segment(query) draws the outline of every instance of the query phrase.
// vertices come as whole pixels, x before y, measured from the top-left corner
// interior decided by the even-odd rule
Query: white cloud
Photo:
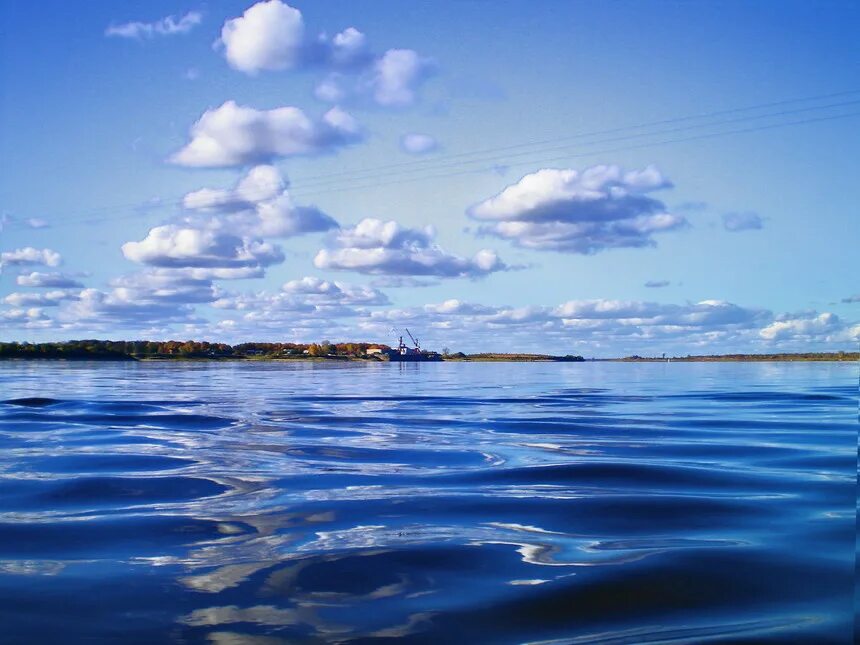
[[[78,298],[78,292],[63,290],[55,290],[47,292],[18,292],[9,294],[2,299],[2,303],[16,307],[44,307],[57,306],[62,302],[66,300],[73,300]]]
[[[262,165],[253,168],[231,189],[203,189],[189,193],[183,198],[183,207],[187,210],[204,216],[202,223],[191,218],[188,222],[208,227],[216,226],[239,235],[257,237],[285,237],[329,230],[338,227],[337,221],[314,207],[296,206],[287,191],[287,181],[274,166]]]
[[[355,227],[340,230],[332,239],[332,248],[320,250],[313,261],[316,267],[323,269],[352,270],[363,274],[450,277],[479,277],[508,268],[494,251],[486,249],[479,251],[470,259],[448,253],[433,242],[435,233],[431,227],[419,230],[404,227],[394,221],[384,221],[373,218],[362,219]]]
[[[389,49],[380,56],[372,54],[365,34],[354,27],[348,27],[330,38],[324,33],[314,37],[307,34],[302,12],[280,0],[265,0],[250,7],[241,16],[225,21],[217,45],[222,48],[228,64],[239,71],[253,75],[259,72],[318,68],[329,75],[316,86],[315,95],[322,101],[339,103],[353,94],[368,95],[379,105],[390,107],[403,107],[415,103],[420,85],[432,72],[433,62],[410,49]]]
[[[367,307],[376,307],[390,303],[385,295],[373,288],[336,281],[327,281],[312,276],[286,282],[279,293],[264,292],[223,294],[213,305],[223,312],[233,312],[230,317],[217,322],[217,328],[248,338],[259,338],[261,333],[275,333],[282,337],[286,333],[291,333],[293,338],[318,340],[321,336],[332,336],[355,339],[357,331],[354,325],[347,325],[337,319],[350,319],[367,315]]]
[[[661,288],[666,287],[670,285],[670,281],[666,280],[649,280],[644,283],[645,288]]]
[[[92,288],[73,293],[61,304],[54,318],[48,319],[43,315],[38,324],[42,328],[50,327],[65,332],[102,333],[122,329],[138,335],[166,335],[175,324],[202,323],[203,319],[197,316],[194,305],[214,302],[221,295],[208,279],[194,276],[192,270],[155,268],[118,277],[110,281],[110,288],[106,290]]]
[[[315,86],[314,93],[315,97],[321,101],[331,103],[341,103],[348,95],[348,91],[345,87],[343,77],[338,74],[330,74]]]
[[[415,103],[418,86],[428,77],[432,69],[432,63],[427,59],[420,57],[416,51],[409,49],[391,49],[375,62],[372,75],[369,82],[375,101],[380,105],[390,107],[404,107]]]
[[[683,216],[668,213],[664,204],[646,194],[672,185],[653,165],[639,171],[625,172],[616,165],[592,166],[581,172],[571,169],[544,169],[527,175],[495,196],[473,206],[467,212],[473,219],[492,223],[479,227],[479,233],[509,239],[519,246],[532,249],[589,254],[612,248],[655,246],[653,234],[677,229],[687,224]]]
[[[333,36],[331,43],[331,48],[330,59],[336,65],[348,67],[368,60],[370,55],[366,35],[352,26]]]
[[[362,285],[358,285],[337,281],[329,281],[314,277],[302,277],[304,278],[288,281],[283,285],[282,291],[289,294],[298,295],[310,300],[316,304],[336,302],[338,304],[361,305],[383,305],[389,302],[387,296],[377,289]]]
[[[163,225],[151,229],[145,239],[139,242],[128,242],[122,245],[122,251],[126,258],[135,262],[155,267],[170,268],[235,269],[263,267],[283,261],[284,256],[278,247],[261,240],[244,238],[212,230],[182,227],[175,225]]]
[[[133,39],[149,39],[161,36],[165,36],[187,34],[202,21],[202,13],[191,11],[180,17],[170,16],[148,23],[137,21],[108,26],[104,34],[109,37],[119,37]]]
[[[438,143],[435,138],[429,135],[417,133],[405,134],[401,139],[400,144],[401,150],[409,154],[417,155],[426,154],[435,151],[438,147]]]
[[[19,286],[43,288],[80,288],[84,285],[77,280],[73,276],[57,272],[34,272],[27,274],[21,274],[17,276],[16,282]]]
[[[702,327],[735,325],[750,327],[759,324],[770,316],[769,312],[741,307],[725,301],[717,300],[705,300],[695,304],[677,305],[638,301],[598,300],[576,300],[562,304],[553,311],[554,315],[569,324],[569,321],[602,320],[623,321],[627,324],[654,326]]]
[[[110,331],[116,329],[141,329],[155,325],[161,327],[172,324],[199,321],[191,305],[178,303],[174,300],[154,298],[139,300],[140,292],[129,291],[120,288],[109,291],[94,289],[86,289],[81,292],[79,299],[68,304],[60,309],[56,321],[62,330],[84,329],[94,331]]]
[[[758,230],[763,228],[763,218],[755,212],[734,212],[721,215],[724,229],[731,232],[737,232],[747,230]]]
[[[464,302],[458,299],[450,299],[440,303],[424,305],[424,312],[448,315],[474,315],[493,314],[498,313],[498,308],[477,304]]]
[[[226,21],[222,28],[220,43],[223,44],[225,57],[230,65],[237,70],[252,74],[262,70],[280,70],[292,68],[301,62],[305,45],[303,16],[300,11],[278,0],[269,0],[255,4],[246,10],[242,16]]]
[[[313,120],[297,107],[282,107],[269,110],[261,110],[237,105],[234,101],[228,101],[219,107],[206,111],[190,129],[190,142],[169,159],[175,164],[194,167],[223,167],[247,165],[271,160],[276,158],[329,153],[341,147],[361,141],[363,137],[361,127],[350,114],[336,107],[325,113],[321,119]]]
[[[25,309],[16,308],[0,312],[0,318],[8,322],[16,324],[25,328],[41,327],[50,322],[49,318],[38,306]]]
[[[231,67],[252,75],[262,71],[275,71],[314,66],[334,68],[348,68],[368,62],[370,54],[365,34],[353,27],[348,27],[329,39],[324,33],[314,39],[307,36],[303,16],[299,10],[279,0],[267,0],[256,4],[247,9],[242,16],[225,21],[218,44],[223,47],[225,57]]]
[[[841,302],[846,304],[851,303],[860,303],[860,293],[853,295],[842,299]]]
[[[55,267],[60,265],[62,261],[61,255],[50,249],[37,249],[33,247],[25,247],[9,251],[0,252],[0,270],[8,266],[44,265],[45,266]]]
[[[775,315],[766,310],[746,307],[719,300],[704,300],[697,303],[677,304],[639,301],[595,300],[573,300],[556,306],[492,307],[450,299],[441,303],[408,308],[379,310],[357,323],[368,335],[384,335],[394,324],[418,328],[427,347],[449,347],[466,351],[534,351],[558,354],[574,353],[608,356],[702,353],[798,351],[818,351],[850,348],[849,343],[860,341],[860,325],[843,321],[831,314]]]
[[[206,274],[199,275],[188,269],[171,269],[155,268],[114,278],[109,282],[113,289],[112,294],[116,299],[131,302],[173,302],[181,304],[206,303],[216,300],[220,294],[211,281],[212,277]]]
[[[802,315],[783,315],[760,331],[760,336],[766,340],[779,341],[789,340],[810,342],[818,340],[835,341],[853,341],[860,340],[860,326],[850,328],[835,314],[826,312],[824,313],[810,312]]]
[[[666,305],[636,301],[589,300],[567,302],[555,307],[539,306],[515,307],[488,307],[455,301],[404,310],[375,313],[374,320],[393,322],[396,318],[409,319],[421,327],[439,330],[439,341],[451,345],[458,341],[497,351],[510,351],[514,348],[555,353],[569,353],[576,347],[599,354],[609,346],[616,353],[627,348],[651,351],[669,341],[674,346],[704,341],[714,343],[731,339],[748,338],[755,334],[759,325],[770,318],[769,312],[745,308],[719,301],[705,301],[692,305]],[[494,344],[499,328],[505,328],[505,346]]]

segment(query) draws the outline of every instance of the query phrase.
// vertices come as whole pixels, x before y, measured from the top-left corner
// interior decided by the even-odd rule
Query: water
[[[389,642],[392,637],[420,643],[849,643],[852,639],[857,459],[857,367],[847,364],[318,364],[228,363],[114,364],[0,363],[0,504],[0,641],[16,643],[200,643]]]

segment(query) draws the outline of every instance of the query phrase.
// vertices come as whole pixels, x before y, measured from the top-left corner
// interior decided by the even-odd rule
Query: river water
[[[857,465],[857,365],[828,363],[524,363],[94,363],[0,362],[0,641],[14,643],[376,643],[396,638],[415,643],[852,643]]]

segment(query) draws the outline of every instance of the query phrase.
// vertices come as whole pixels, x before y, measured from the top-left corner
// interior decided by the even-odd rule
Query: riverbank
[[[790,362],[795,361],[818,362],[845,362],[860,361],[860,352],[832,352],[828,353],[787,353],[765,354],[736,354],[714,355],[694,355],[679,357],[646,357],[634,356],[619,358],[595,359],[612,362]]]
[[[477,354],[442,357],[435,362],[603,362],[638,363],[701,362],[860,362],[860,353],[829,353],[810,356],[799,354],[751,355],[717,355],[709,356],[659,357],[585,358],[578,356],[562,356],[535,354]],[[15,356],[0,356],[0,361],[66,361],[70,362],[91,361],[120,362],[309,362],[344,362],[389,363],[388,357],[370,356],[262,356],[256,355],[204,356],[172,355],[158,356],[139,356],[117,354],[59,355],[31,354]]]
[[[389,362],[390,347],[384,344],[362,343],[330,343],[326,341],[316,344],[276,343],[248,343],[232,346],[226,344],[190,341],[123,341],[84,340],[52,343],[0,343],[0,360],[138,361],[328,361]],[[826,352],[700,355],[650,357],[635,355],[611,358],[586,358],[578,355],[557,355],[515,352],[508,353],[484,352],[470,354],[446,352],[440,355],[433,352],[423,352],[427,360],[461,362],[574,362],[597,361],[620,362],[752,362],[775,361],[834,361],[841,362],[860,361],[860,352]]]

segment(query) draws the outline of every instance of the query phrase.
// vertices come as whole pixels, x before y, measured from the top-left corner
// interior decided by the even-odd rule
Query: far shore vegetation
[[[326,341],[318,343],[244,343],[235,345],[194,341],[142,341],[74,340],[65,342],[34,343],[0,342],[0,360],[91,360],[124,361],[205,360],[289,360],[387,361],[392,348],[385,344],[363,342],[333,343]],[[626,362],[807,361],[860,361],[860,352],[841,352],[700,355],[647,357],[635,355],[619,358],[589,360]],[[441,360],[467,362],[584,362],[583,356],[519,353],[485,353],[467,354],[460,352],[450,352],[446,347],[440,355],[428,351]]]

